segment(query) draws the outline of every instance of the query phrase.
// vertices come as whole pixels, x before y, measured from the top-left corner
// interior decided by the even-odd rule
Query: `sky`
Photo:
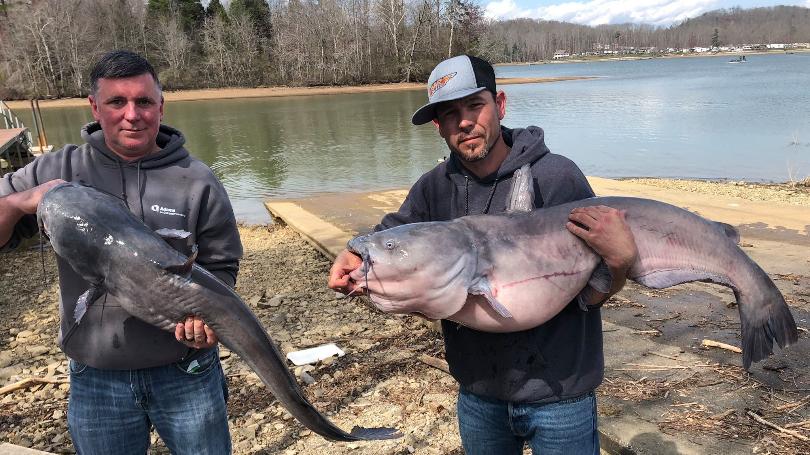
[[[756,0],[678,0],[672,1],[654,0],[481,0],[487,17],[497,19],[508,19],[522,17],[561,21],[589,25],[632,23],[641,23],[660,26],[668,26],[713,10],[738,6],[746,9],[750,8],[783,5],[801,6],[810,8],[810,0],[784,0],[780,1]]]

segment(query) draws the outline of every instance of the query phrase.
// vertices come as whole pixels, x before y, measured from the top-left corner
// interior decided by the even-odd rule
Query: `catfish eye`
[[[395,243],[391,240],[387,240],[384,245],[387,250],[391,250],[394,249],[395,245]]]

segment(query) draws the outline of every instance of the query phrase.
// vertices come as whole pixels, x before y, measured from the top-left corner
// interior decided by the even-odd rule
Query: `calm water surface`
[[[589,175],[609,177],[645,176],[742,179],[758,181],[779,181],[810,176],[810,54],[752,56],[746,64],[729,64],[729,57],[714,57],[496,67],[497,77],[600,76],[596,79],[546,84],[503,85],[508,98],[505,125],[512,127],[534,124],[544,128],[549,149],[572,158]],[[239,219],[256,223],[269,220],[261,201],[267,198],[300,197],[322,192],[375,190],[408,186],[448,152],[432,125],[411,126],[410,115],[426,101],[423,90],[392,93],[358,94],[181,102],[168,102],[164,121],[185,133],[190,152],[211,166],[228,189]],[[80,142],[79,128],[91,119],[89,108],[53,108],[42,111],[50,143],[58,144]],[[32,125],[29,112],[19,112],[27,125]]]

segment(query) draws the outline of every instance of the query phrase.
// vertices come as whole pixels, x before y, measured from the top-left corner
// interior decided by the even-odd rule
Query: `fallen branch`
[[[689,369],[689,366],[675,365],[666,365],[648,364],[630,363],[626,363],[626,365],[646,368],[665,369]]]
[[[633,330],[632,332],[633,334],[646,335],[660,336],[661,334],[662,333],[658,330]]]
[[[742,353],[741,349],[735,346],[728,344],[708,339],[704,339],[701,344],[704,347],[714,347],[724,349],[733,352],[738,353]]]
[[[68,382],[67,378],[45,377],[30,377],[0,388],[0,395],[8,393],[33,385],[45,383],[66,383]]]
[[[810,425],[810,420],[806,420],[804,421],[787,424],[783,427],[788,428],[801,427]]]
[[[683,360],[676,357],[667,355],[655,352],[648,352],[649,355],[653,355],[665,358],[672,360],[681,361]]]
[[[687,402],[689,403],[684,403],[672,404],[671,407],[680,407],[698,405],[699,403],[697,402]]]
[[[735,409],[730,409],[723,412],[710,416],[709,419],[717,421],[721,421],[730,415],[734,413],[735,413]]]
[[[681,317],[681,313],[679,312],[671,316],[665,317],[663,318],[649,319],[648,322],[663,322]]]
[[[749,410],[745,413],[759,423],[777,430],[778,431],[789,435],[806,442],[810,442],[810,438],[792,430],[789,430],[766,420],[755,413]]]
[[[437,369],[449,374],[450,372],[448,364],[445,360],[439,359],[432,357],[423,354],[423,355],[418,356],[418,360],[423,363]]]
[[[810,394],[797,402],[793,402],[778,406],[775,409],[779,411],[783,411],[788,410],[792,412],[805,405],[810,401]]]

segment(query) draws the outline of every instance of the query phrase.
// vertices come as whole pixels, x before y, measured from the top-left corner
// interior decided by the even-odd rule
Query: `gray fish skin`
[[[355,238],[348,243],[348,248],[363,257],[363,265],[351,273],[351,277],[369,292],[372,301],[381,311],[399,313],[420,313],[435,319],[450,319],[477,330],[493,332],[514,332],[538,326],[557,314],[589,284],[598,289],[605,289],[604,277],[599,274],[601,258],[565,227],[570,211],[576,207],[603,205],[625,211],[627,222],[634,236],[639,253],[627,276],[632,280],[647,287],[660,289],[692,281],[712,282],[732,288],[738,303],[741,320],[743,363],[746,368],[772,354],[774,339],[781,348],[797,342],[798,334],[794,319],[781,294],[767,274],[738,247],[736,232],[727,225],[710,221],[683,209],[653,200],[622,197],[597,197],[524,213],[470,216],[447,222],[414,223]],[[482,296],[467,301],[469,294]]]
[[[56,253],[67,261],[87,281],[118,298],[127,312],[148,323],[173,333],[177,322],[192,314],[201,318],[213,329],[220,341],[249,365],[286,409],[306,427],[328,439],[339,441],[349,441],[396,438],[402,436],[393,428],[354,428],[350,434],[335,426],[311,405],[291,374],[280,351],[255,316],[235,292],[207,271],[195,264],[186,277],[166,270],[184,267],[188,259],[172,248],[130,212],[120,200],[91,188],[72,184],[64,184],[51,189],[43,198],[37,213],[39,222],[46,232]]]

